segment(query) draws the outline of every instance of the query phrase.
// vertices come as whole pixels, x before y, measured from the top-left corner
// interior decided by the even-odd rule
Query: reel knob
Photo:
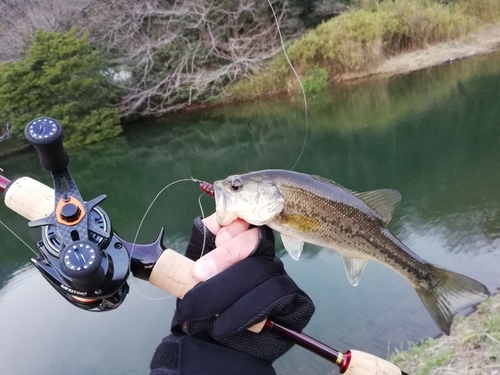
[[[69,157],[63,146],[62,139],[63,134],[61,125],[57,120],[46,117],[42,117],[33,120],[25,127],[25,136],[28,142],[34,146],[37,151],[42,167],[51,172],[56,172],[64,170],[69,163]]]
[[[81,214],[81,212],[80,208],[76,205],[72,203],[66,203],[61,209],[60,216],[61,214],[61,219],[69,223],[73,222],[79,219]]]
[[[72,279],[72,286],[81,291],[92,291],[99,287],[104,280],[104,271],[101,266],[102,260],[102,254],[97,245],[90,241],[85,240],[81,240],[75,242],[64,248],[59,257],[59,262],[61,270],[64,274]]]

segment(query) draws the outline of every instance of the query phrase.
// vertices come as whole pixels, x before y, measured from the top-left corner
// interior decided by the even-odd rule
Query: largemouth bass
[[[438,267],[427,262],[414,253],[386,228],[401,198],[400,193],[394,190],[385,189],[359,193],[352,192],[327,179],[285,170],[265,170],[238,175],[234,175],[214,183],[217,222],[221,225],[227,225],[238,217],[254,225],[266,225],[280,233],[285,248],[294,259],[298,260],[305,242],[335,250],[341,254],[347,276],[352,286],[358,284],[368,260],[372,259],[394,270],[402,276],[413,286],[435,322],[444,333],[449,334],[454,315],[465,308],[481,302],[489,296],[489,291],[484,285],[468,277]]]

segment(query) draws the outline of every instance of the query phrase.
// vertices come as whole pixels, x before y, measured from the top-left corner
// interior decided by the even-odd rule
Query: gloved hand
[[[294,344],[269,332],[253,333],[245,329],[267,317],[300,330],[307,324],[314,311],[314,305],[307,295],[288,277],[281,262],[275,257],[273,232],[265,226],[248,230],[248,223],[238,220],[220,229],[213,215],[203,220],[195,219],[189,244],[185,255],[194,261],[205,255],[196,262],[193,271],[195,277],[204,282],[196,286],[180,300],[172,322],[172,335],[166,337],[158,347],[151,362],[152,375],[276,375],[271,363]]]
[[[273,320],[301,331],[306,326],[314,312],[314,304],[286,273],[280,260],[275,257],[274,237],[271,228],[258,226],[258,243],[250,256],[195,287],[185,295],[183,300],[178,302],[178,307],[172,323],[172,332],[178,334],[184,333],[195,338],[215,343],[250,355],[271,363],[293,346],[292,342],[272,333],[264,331],[258,334],[247,331],[247,328],[269,317]],[[194,260],[199,258],[205,245],[204,255],[215,249],[216,238],[204,225],[200,218],[196,218],[192,230],[191,238],[185,255]]]

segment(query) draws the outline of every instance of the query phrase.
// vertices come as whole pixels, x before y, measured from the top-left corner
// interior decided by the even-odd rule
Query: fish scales
[[[400,200],[400,194],[394,190],[384,189],[360,193],[354,193],[333,182],[320,177],[284,170],[266,170],[231,176],[214,183],[217,219],[220,225],[226,225],[238,217],[254,225],[267,225],[281,234],[284,247],[294,259],[298,260],[305,242],[335,250],[341,254],[347,276],[352,285],[357,285],[368,260],[372,259],[387,266],[405,278],[415,289],[427,310],[444,333],[449,334],[454,315],[465,308],[481,302],[489,296],[489,291],[484,285],[473,279],[441,268],[427,262],[415,254],[386,228]]]
[[[332,185],[322,186],[310,191],[297,186],[287,185],[288,180],[282,182],[277,181],[277,186],[285,199],[284,207],[280,214],[274,217],[267,225],[278,232],[294,237],[301,236],[306,242],[323,247],[334,249],[340,253],[352,257],[377,259],[393,269],[408,280],[413,286],[418,286],[422,280],[430,277],[425,261],[419,257],[387,230],[383,227],[383,223],[378,215],[367,207],[363,207],[357,202],[356,206],[339,201],[347,196],[342,189]],[[320,224],[314,231],[299,231],[294,227],[287,224],[287,217],[297,215],[304,217],[315,217]],[[325,189],[319,195],[321,188]],[[432,278],[426,281],[432,283]],[[327,190],[332,190],[329,195]],[[333,197],[328,199],[323,196]]]

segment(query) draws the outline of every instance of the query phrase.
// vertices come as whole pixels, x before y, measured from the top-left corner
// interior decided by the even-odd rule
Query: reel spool
[[[43,243],[48,252],[55,257],[58,258],[61,250],[64,246],[61,236],[56,225],[52,225],[42,226],[42,235],[41,235]],[[90,211],[89,218],[98,228],[110,235],[111,235],[111,223],[109,217],[103,210],[96,206]],[[104,242],[107,239],[93,232],[89,232],[89,240],[97,245],[101,248],[106,248]]]

